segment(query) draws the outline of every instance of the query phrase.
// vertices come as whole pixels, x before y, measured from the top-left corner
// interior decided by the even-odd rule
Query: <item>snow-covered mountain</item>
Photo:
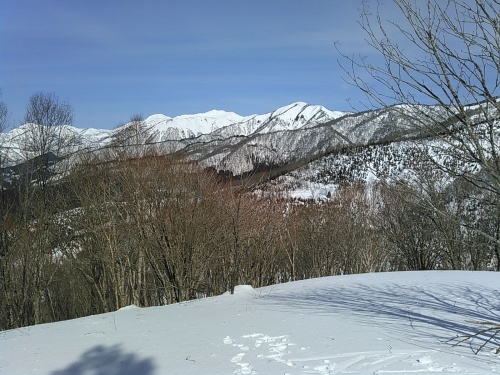
[[[216,138],[225,138],[235,136],[248,136],[256,134],[262,134],[280,131],[303,129],[346,115],[348,113],[331,111],[322,106],[312,105],[302,102],[298,102],[279,108],[272,112],[259,115],[241,116],[233,112],[214,110],[205,113],[190,115],[183,115],[173,118],[159,114],[148,117],[145,122],[152,135],[152,139],[157,142],[169,140],[177,140],[193,138],[209,134]]]
[[[345,114],[341,116],[338,112],[331,116],[319,116],[317,121],[314,117],[301,126],[292,126],[298,122],[293,118],[292,125],[287,129],[263,131],[267,129],[273,129],[278,121],[272,118],[263,126],[249,135],[228,137],[217,137],[217,132],[202,136],[178,148],[183,150],[192,158],[199,161],[208,166],[214,166],[218,169],[228,171],[236,175],[260,169],[268,169],[295,163],[302,163],[333,151],[351,147],[382,143],[390,141],[407,139],[416,135],[412,129],[408,120],[399,115],[399,110],[393,108],[354,114]]]
[[[302,102],[298,102],[279,108],[272,112],[261,115],[254,115],[243,117],[238,122],[214,132],[214,134],[222,137],[235,136],[249,136],[255,134],[264,134],[279,131],[295,130],[308,128],[343,116],[347,114],[347,112],[331,111],[322,106],[312,105]]]
[[[181,149],[188,145],[208,142],[235,137],[245,137],[276,132],[310,128],[317,125],[343,116],[348,113],[331,111],[321,106],[298,102],[278,109],[272,112],[259,115],[241,116],[233,112],[214,110],[204,113],[171,117],[160,114],[151,115],[144,120],[143,130],[147,132],[147,137],[143,137],[148,143],[177,142],[176,150]],[[112,130],[88,129],[81,129],[70,126],[61,127],[58,131],[62,137],[69,141],[57,147],[57,151],[63,156],[81,149],[91,149],[95,150],[110,145],[129,123]],[[25,160],[30,154],[27,150],[34,134],[33,125],[25,124],[7,133],[0,134],[0,144],[2,148],[4,159],[4,164],[14,165]]]
[[[332,111],[321,106],[297,102],[260,115],[242,116],[232,112],[214,110],[204,113],[173,117],[157,114],[147,117],[137,130],[132,122],[112,130],[82,129],[66,126],[59,128],[64,141],[51,149],[57,160],[76,155],[83,150],[97,151],[105,148],[109,150],[118,145],[121,149],[139,143],[155,147],[157,152],[163,153],[178,152],[206,167],[212,167],[227,174],[238,175],[258,171],[277,171],[282,174],[334,153],[366,146],[375,147],[395,142],[403,142],[426,134],[416,132],[412,117],[405,115],[405,108],[401,106],[357,113]],[[14,166],[38,155],[36,150],[29,149],[33,125],[27,124],[0,136],[1,153],[3,166]],[[442,115],[442,120],[446,122],[448,113],[437,107],[424,107],[424,111],[434,111],[432,118]],[[404,150],[399,152],[403,156],[407,147],[402,143]],[[377,163],[383,163],[384,155]]]
[[[205,134],[209,134],[221,128],[233,125],[242,121],[243,117],[235,113],[217,110],[213,110],[205,113],[190,115],[183,115],[172,118],[161,114],[156,114],[148,117],[145,121],[146,126],[151,134],[152,138],[155,142],[159,142],[169,140],[178,140],[188,138],[193,138]]]

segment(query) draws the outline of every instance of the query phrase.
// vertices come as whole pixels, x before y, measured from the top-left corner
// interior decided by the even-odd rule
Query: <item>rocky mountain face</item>
[[[258,169],[269,169],[297,163],[301,164],[337,150],[359,146],[372,145],[408,138],[414,136],[404,119],[398,118],[389,110],[353,114],[346,114],[333,118],[325,118],[321,121],[296,128],[291,127],[276,131],[259,131],[246,136],[238,136],[227,138],[214,138],[210,136],[201,136],[197,141],[185,146],[183,150],[195,159],[205,164],[214,166],[220,170],[225,170],[238,175]],[[274,128],[273,119],[264,124]]]

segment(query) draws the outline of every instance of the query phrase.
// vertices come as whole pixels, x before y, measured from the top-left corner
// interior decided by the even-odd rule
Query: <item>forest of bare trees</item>
[[[235,183],[182,158],[151,153],[137,158],[117,159],[105,153],[84,155],[67,175],[44,185],[35,185],[3,192],[9,195],[2,208],[3,237],[1,263],[2,300],[0,320],[2,329],[54,321],[115,310],[128,305],[155,306],[221,294],[242,283],[258,287],[295,280],[332,275],[399,270],[444,269],[498,269],[498,251],[494,242],[455,226],[456,221],[437,216],[421,203],[422,191],[407,183],[366,185],[361,183],[344,184],[329,200],[321,202],[286,199],[284,192],[255,193],[244,183]],[[442,195],[425,192],[425,196],[451,215],[463,215],[462,224],[470,218],[463,206],[470,206],[470,187],[456,186],[456,192]],[[494,224],[492,217],[481,216],[486,226]]]
[[[15,181],[5,186],[3,148],[0,157],[2,175],[0,195],[0,330],[112,311],[128,305],[155,306],[230,292],[238,284],[250,284],[255,287],[322,276],[382,271],[452,269],[500,271],[500,167],[498,135],[499,102],[498,1],[437,1],[429,0],[418,10],[411,1],[397,0],[404,23],[387,25],[378,13],[374,19],[365,8],[361,24],[372,48],[383,56],[380,66],[354,56],[345,56],[347,76],[378,106],[401,104],[401,115],[411,118],[416,127],[439,140],[427,154],[436,171],[415,171],[414,179],[371,182],[344,182],[327,200],[315,201],[290,199],[285,191],[255,189],[250,180],[227,178],[192,161],[147,145],[148,130],[138,114],[117,134],[110,147],[91,153],[81,153],[67,170],[54,171],[51,160],[73,142],[62,131],[72,120],[72,108],[52,94],[36,93],[27,106],[24,151],[26,162]],[[388,37],[387,27],[398,30],[421,55],[410,57]],[[6,104],[0,102],[0,126],[4,128],[8,114]],[[463,160],[465,167],[456,168],[455,160]],[[436,107],[422,106],[430,100]]]

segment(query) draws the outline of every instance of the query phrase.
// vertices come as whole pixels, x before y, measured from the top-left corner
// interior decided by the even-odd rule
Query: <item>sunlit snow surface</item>
[[[0,374],[104,375],[203,374],[407,374],[454,373],[483,374],[500,372],[500,355],[494,353],[500,345],[499,338],[492,340],[477,356],[472,352],[486,340],[483,336],[456,346],[446,342],[458,335],[476,332],[482,328],[466,321],[500,321],[500,274],[492,272],[430,271],[369,274],[323,278],[277,285],[255,290],[248,286],[237,287],[236,293],[162,307],[121,309],[115,312],[68,321],[0,332]]]

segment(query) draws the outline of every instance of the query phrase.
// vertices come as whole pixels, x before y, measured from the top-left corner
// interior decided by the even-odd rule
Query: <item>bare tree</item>
[[[380,58],[380,63],[361,57],[344,55],[343,66],[349,81],[366,94],[369,105],[386,107],[398,104],[395,109],[410,120],[415,130],[420,133],[440,137],[440,142],[432,144],[434,160],[439,167],[451,175],[465,179],[492,195],[491,202],[500,202],[500,167],[499,142],[500,102],[499,98],[500,72],[500,2],[496,0],[427,0],[423,1],[393,0],[401,16],[392,18],[400,21],[384,20],[380,7],[373,15],[365,5],[362,13],[360,25],[366,34],[368,43]],[[450,159],[460,160],[454,164]]]
[[[139,158],[154,153],[154,146],[150,143],[151,137],[151,126],[148,126],[144,120],[142,114],[133,114],[130,118],[127,124],[117,127],[113,136],[111,144],[114,154],[120,158],[128,159],[129,158]]]
[[[68,103],[60,101],[53,93],[38,92],[31,96],[28,103],[24,120],[27,128],[24,134],[24,146],[27,160],[33,160],[34,168],[36,173],[35,177],[40,186],[44,188],[49,177],[49,166],[60,153],[72,144],[72,140],[70,135],[64,132],[64,125],[72,125],[73,119],[73,109]]]
[[[369,106],[382,107],[391,106],[408,120],[418,136],[432,136],[433,140],[421,143],[435,165],[454,179],[463,179],[477,188],[483,204],[490,207],[485,212],[492,212],[488,227],[498,227],[498,217],[500,213],[500,97],[500,0],[392,0],[399,15],[391,14],[391,20],[385,20],[381,3],[373,14],[366,2],[362,11],[360,26],[365,32],[367,42],[378,57],[374,59],[344,55],[343,66],[349,82],[366,94]],[[492,232],[476,225],[475,230],[490,241],[499,245],[498,229]],[[439,207],[428,205],[432,215],[442,215]]]
[[[63,132],[62,125],[71,124],[73,117],[71,107],[65,103],[61,103],[55,95],[40,92],[31,97],[28,104],[25,118],[26,124],[23,128],[25,162],[23,177],[16,182],[17,186],[7,190],[12,208],[8,216],[2,214],[5,226],[2,275],[4,291],[3,297],[6,306],[3,325],[15,326],[45,322],[57,319],[58,314],[53,303],[53,285],[57,271],[57,258],[56,249],[65,236],[58,228],[63,228],[57,221],[57,213],[66,210],[62,189],[48,187],[50,164],[63,148],[68,145],[68,139]]]
[[[6,103],[0,101],[0,142],[1,140],[0,147],[0,167],[2,170],[1,176],[2,178],[1,185],[3,189],[4,183],[4,175],[3,170],[6,161],[7,153],[3,146],[3,134],[7,128],[8,114],[8,109]],[[2,95],[1,88],[0,91],[0,99]]]
[[[8,113],[7,105],[4,102],[0,102],[0,133],[2,133],[5,131],[7,123]],[[0,88],[0,97],[2,96],[2,92]]]
[[[8,244],[8,240],[6,227],[8,208],[9,206],[4,187],[5,183],[5,178],[4,171],[5,161],[3,145],[0,143],[0,222],[0,294],[1,298],[0,307],[0,327],[4,327],[7,326],[7,308],[6,295],[7,289],[5,272],[6,274],[6,259]],[[8,112],[6,104],[4,102],[0,102],[0,133],[4,132],[6,127]],[[0,97],[2,93],[0,89]]]

